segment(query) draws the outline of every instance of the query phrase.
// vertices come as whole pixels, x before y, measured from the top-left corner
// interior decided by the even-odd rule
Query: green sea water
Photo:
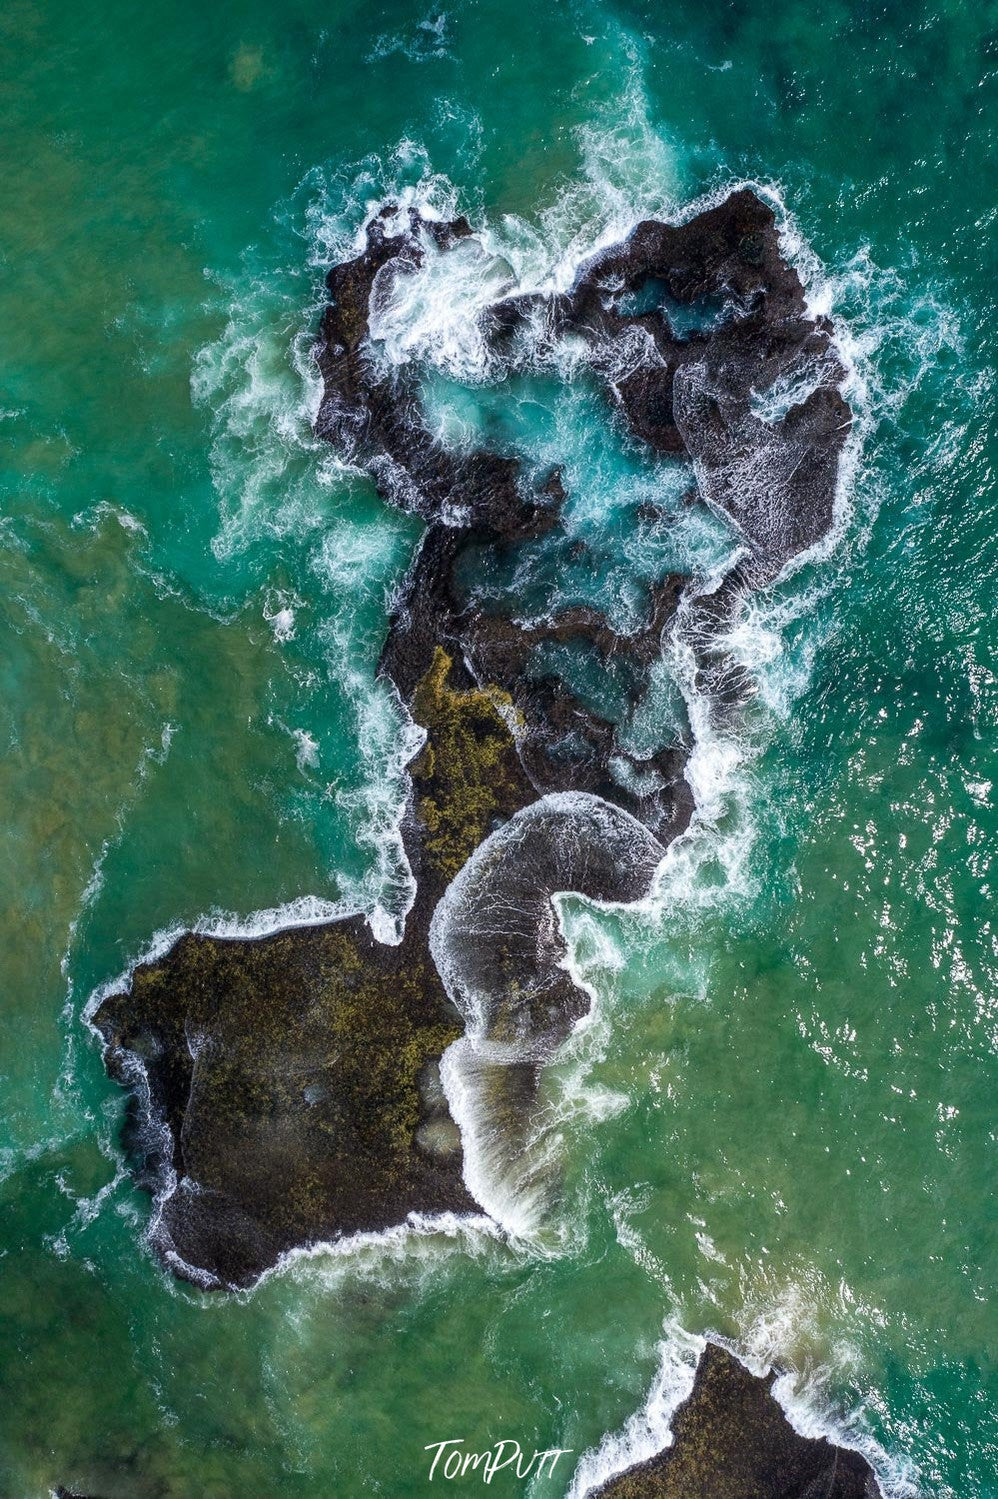
[[[552,1476],[493,1487],[549,1499],[643,1439],[638,1412],[659,1440],[703,1333],[790,1371],[780,1390],[795,1421],[861,1445],[889,1493],[976,1499],[996,1494],[993,1147],[998,941],[993,915],[998,544],[994,386],[998,6],[981,3],[606,3],[312,4],[9,0],[0,11],[0,337],[3,1047],[0,1056],[0,1495],[40,1499],[58,1484],[104,1499],[429,1493],[427,1442],[571,1448]],[[755,601],[734,642],[759,690],[735,727],[699,738],[692,768],[701,816],[641,909],[607,914],[567,900],[562,918],[597,1010],[545,1082],[564,1193],[536,1243],[464,1229],[404,1235],[296,1261],[245,1296],[206,1296],[167,1277],[143,1244],[151,1203],[131,1185],[117,1141],[125,1106],[82,1016],[88,999],[163,933],[221,916],[252,930],[354,904],[389,925],[408,894],[396,830],[411,732],[374,674],[390,603],[420,530],[310,436],[317,392],[309,357],[327,264],[349,252],[366,212],[389,196],[467,213],[520,274],[563,273],[603,236],[748,179],[773,200],[814,304],[837,318],[862,439],[851,456],[834,546]],[[430,381],[426,397],[453,440],[483,428],[511,449],[568,464],[572,527],[599,542],[600,569],[584,577],[549,559],[491,586],[608,603],[625,625],[647,579],[682,564],[710,571],[731,547],[721,525],[690,511],[653,544],[634,522],[633,501],[683,487],[618,440],[584,381],[490,389],[451,367]],[[665,668],[635,745],[692,713]],[[629,707],[620,684],[595,682],[619,718]]]

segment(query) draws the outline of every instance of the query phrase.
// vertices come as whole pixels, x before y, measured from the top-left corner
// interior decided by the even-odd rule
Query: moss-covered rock
[[[519,763],[512,726],[516,716],[510,696],[496,688],[457,690],[450,683],[453,659],[438,645],[429,669],[416,687],[410,706],[414,719],[429,731],[426,746],[411,768],[424,858],[441,892],[500,820],[504,821],[533,799],[534,792]]]
[[[317,928],[289,930],[256,940],[230,940],[189,933],[160,961],[137,968],[130,988],[106,999],[94,1019],[108,1043],[108,1064],[123,1081],[137,1083],[140,1064],[148,1083],[148,1095],[131,1139],[162,1199],[152,1242],[172,1266],[213,1284],[247,1285],[289,1248],[402,1222],[409,1212],[469,1211],[475,1208],[461,1181],[461,1158],[441,1094],[423,1085],[427,1071],[461,1029],[418,933],[397,948],[374,943],[359,918]]]
[[[401,1223],[410,1212],[471,1211],[477,1207],[463,1185],[460,1136],[439,1083],[439,1059],[464,1028],[438,977],[428,949],[428,925],[439,895],[492,828],[534,797],[518,762],[507,701],[500,692],[451,686],[452,660],[440,649],[412,696],[412,713],[427,730],[427,742],[413,770],[415,793],[407,840],[420,874],[420,895],[400,947],[378,945],[361,917],[245,941],[187,933],[163,959],[136,968],[130,987],[106,999],[93,1018],[107,1044],[106,1065],[132,1091],[126,1133],[138,1177],[160,1200],[151,1241],[171,1267],[206,1284],[247,1285],[289,1248]]]

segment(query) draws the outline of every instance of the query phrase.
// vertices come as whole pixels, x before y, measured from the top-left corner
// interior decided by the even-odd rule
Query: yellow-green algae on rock
[[[123,1081],[132,1078],[136,1058],[148,1076],[152,1110],[135,1135],[155,1181],[171,1164],[179,1181],[163,1202],[152,1241],[171,1264],[224,1284],[246,1284],[290,1247],[402,1222],[410,1211],[465,1211],[474,1207],[461,1182],[460,1151],[440,1157],[416,1145],[415,1132],[443,1108],[420,1083],[461,1029],[418,935],[394,948],[373,943],[360,917],[331,925],[289,930],[251,941],[188,934],[160,961],[137,970],[130,990],[106,1000],[96,1019],[108,1042],[111,1065]]]
[[[453,659],[438,645],[429,668],[417,686],[410,706],[414,719],[428,730],[427,744],[412,767],[417,821],[421,826],[424,856],[437,880],[447,885],[499,820],[505,820],[535,795],[520,765],[510,725],[515,712],[509,695],[497,688],[459,690],[450,685]]]

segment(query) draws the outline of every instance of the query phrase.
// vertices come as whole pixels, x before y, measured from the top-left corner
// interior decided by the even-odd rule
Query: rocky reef
[[[859,1452],[818,1439],[803,1437],[794,1430],[772,1392],[775,1373],[756,1377],[735,1357],[717,1344],[708,1343],[698,1365],[693,1391],[672,1419],[672,1443],[654,1456],[612,1478],[590,1493],[590,1499],[723,1499],[882,1499],[873,1470]]]
[[[189,932],[162,959],[136,967],[129,986],[105,999],[94,1015],[111,1075],[134,1091],[126,1140],[139,1179],[158,1199],[150,1242],[173,1271],[206,1287],[249,1286],[288,1249],[405,1221],[408,1213],[475,1212],[478,1207],[463,1184],[461,1140],[440,1085],[439,1058],[464,1028],[428,953],[428,921],[453,867],[460,868],[496,820],[508,817],[528,791],[498,699],[480,690],[457,692],[448,685],[449,660],[441,651],[413,697],[429,733],[413,772],[410,853],[421,877],[418,904],[399,946],[377,943],[360,915],[319,927],[290,929],[257,939],[226,939]]]
[[[503,295],[480,311],[478,333],[497,376],[557,368],[557,349],[573,341],[628,441],[686,462],[696,480],[688,499],[724,516],[741,548],[721,583],[670,572],[648,583],[643,616],[626,632],[589,602],[518,613],[479,592],[473,580],[517,559],[526,545],[560,545],[568,496],[561,467],[535,473],[508,452],[448,447],[427,422],[418,363],[387,361],[379,332],[396,299],[433,263],[482,252],[466,219],[442,223],[387,205],[369,221],[362,253],[332,269],[315,355],[324,386],[316,431],[371,477],[384,499],[425,521],[418,552],[392,606],[380,669],[427,738],[413,765],[404,837],[417,888],[400,946],[377,944],[361,916],[246,942],[190,933],[99,1005],[94,1016],[110,1074],[132,1090],[127,1138],[138,1176],[157,1197],[151,1242],[174,1271],[207,1286],[248,1286],[289,1248],[401,1223],[410,1212],[472,1212],[479,1204],[469,1188],[502,1156],[525,1150],[539,1071],[590,1005],[568,974],[552,896],[564,889],[615,902],[643,896],[668,843],[687,827],[695,807],[685,775],[691,737],[675,729],[638,755],[612,716],[537,655],[543,647],[580,647],[602,672],[621,672],[631,702],[643,701],[670,634],[683,631],[700,687],[720,709],[740,703],[747,684],[723,645],[743,598],[828,533],[850,412],[838,389],[844,375],[826,319],[809,317],[799,277],[783,256],[772,210],[744,189],[681,225],[641,222],[624,242],[584,262],[568,292]],[[446,1099],[462,1098],[471,1170]]]

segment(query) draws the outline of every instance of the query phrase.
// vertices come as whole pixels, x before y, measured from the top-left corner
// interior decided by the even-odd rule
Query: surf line
[[[442,1458],[441,1475],[446,1479],[464,1478],[470,1470],[476,1474],[480,1468],[482,1481],[489,1485],[498,1472],[515,1464],[516,1476],[522,1480],[531,1475],[534,1463],[538,1463],[535,1476],[541,1476],[544,1472],[545,1463],[549,1461],[548,1476],[552,1476],[560,1457],[571,1455],[573,1449],[554,1449],[536,1450],[524,1469],[523,1462],[526,1454],[516,1439],[504,1439],[482,1452],[452,1450],[443,1458],[444,1449],[465,1447],[465,1439],[461,1438],[426,1444],[423,1450],[435,1452],[429,1471],[429,1481],[433,1481]]]

